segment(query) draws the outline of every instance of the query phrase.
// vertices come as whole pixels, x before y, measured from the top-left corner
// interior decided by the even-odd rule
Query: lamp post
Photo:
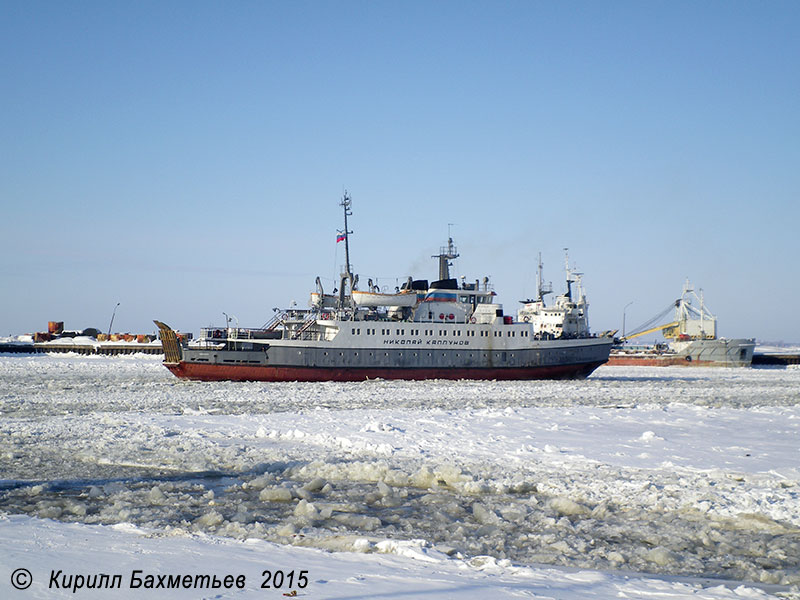
[[[120,303],[118,302],[114,308],[112,312],[112,316],[110,322],[108,332],[108,336],[110,337],[116,310]]]
[[[634,303],[632,301],[625,305],[625,306],[623,310],[623,315],[622,334],[623,339],[625,336],[626,313],[627,308]]]

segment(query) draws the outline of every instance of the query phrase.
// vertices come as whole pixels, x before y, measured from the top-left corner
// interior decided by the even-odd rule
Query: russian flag
[[[336,243],[338,243],[345,240],[346,239],[346,235],[343,233],[339,233],[337,234]]]

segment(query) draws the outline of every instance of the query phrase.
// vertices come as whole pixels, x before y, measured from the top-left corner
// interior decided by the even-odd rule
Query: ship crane
[[[665,330],[679,325],[679,322],[675,321],[664,325],[654,327],[625,336],[620,338],[621,341],[626,341],[651,333]]]
[[[672,303],[660,313],[645,323],[634,329],[634,333],[628,335],[620,338],[620,341],[624,342],[651,333],[661,331],[666,331],[679,325],[680,321],[673,321],[664,325],[652,326],[655,323],[661,320],[670,312],[677,308],[680,304],[682,300],[677,300]]]

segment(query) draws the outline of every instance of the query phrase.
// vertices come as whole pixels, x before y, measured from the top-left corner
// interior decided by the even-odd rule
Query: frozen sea
[[[743,598],[800,597],[800,368],[766,369],[603,367],[585,381],[504,382],[208,383],[180,381],[163,368],[158,357],[0,356],[0,598],[40,598],[97,595],[96,589],[53,589],[51,573],[59,571],[58,588],[79,574],[124,573],[125,581],[114,597],[142,598],[146,590],[127,588],[132,569],[159,574],[245,574],[245,589],[173,590],[169,597],[254,598],[293,592],[311,598]],[[18,568],[27,568],[34,582],[23,592],[12,587]],[[264,570],[281,570],[282,585],[263,590]],[[301,569],[308,572],[301,588],[296,579]]]

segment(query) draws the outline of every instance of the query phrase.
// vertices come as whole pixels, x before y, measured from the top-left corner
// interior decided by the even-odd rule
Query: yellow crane
[[[673,321],[673,322],[658,326],[647,329],[621,338],[620,337],[621,341],[625,341],[641,336],[654,332],[665,330],[676,327],[680,324],[678,321]],[[665,337],[675,337],[673,336],[667,336],[667,332],[665,332]]]

